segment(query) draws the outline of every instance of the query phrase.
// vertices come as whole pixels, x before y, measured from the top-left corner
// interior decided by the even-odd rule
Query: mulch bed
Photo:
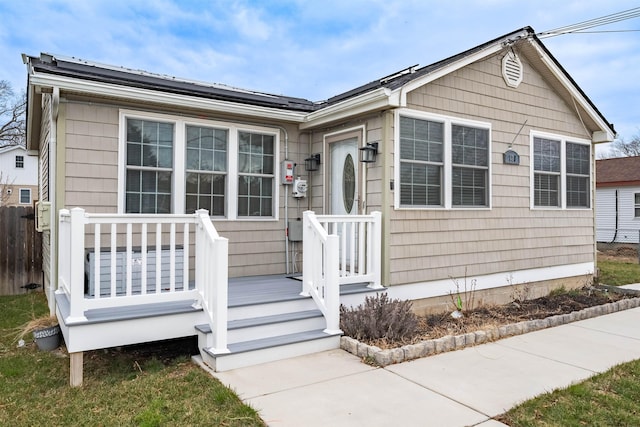
[[[383,349],[393,348],[422,341],[435,339],[450,335],[454,336],[528,320],[543,319],[551,316],[569,313],[635,296],[602,290],[591,287],[562,293],[555,293],[540,298],[522,301],[516,301],[500,306],[485,306],[465,311],[462,318],[456,319],[452,317],[450,312],[420,317],[416,334],[401,341],[389,341],[385,339],[366,341],[362,341],[367,344],[379,347]]]

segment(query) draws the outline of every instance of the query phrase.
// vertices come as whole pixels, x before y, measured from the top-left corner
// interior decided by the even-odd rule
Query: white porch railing
[[[59,214],[59,262],[58,293],[66,293],[69,303],[69,316],[64,320],[67,325],[87,320],[85,314],[88,309],[110,308],[193,299],[202,305],[209,318],[213,333],[213,346],[216,351],[225,352],[227,348],[226,334],[227,322],[227,276],[228,244],[227,239],[219,237],[205,209],[190,215],[89,214],[79,207],[70,210],[62,209]],[[195,234],[195,247],[191,243],[192,233]]]
[[[370,215],[316,215],[311,211],[305,211],[303,221],[303,295],[311,295],[326,319],[327,325],[326,332],[331,333],[339,332],[339,286],[343,284],[356,283],[369,283],[369,287],[376,289],[381,288],[381,212],[374,212]]]

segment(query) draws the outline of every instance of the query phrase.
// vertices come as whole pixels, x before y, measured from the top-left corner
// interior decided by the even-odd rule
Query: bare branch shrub
[[[340,325],[345,334],[358,340],[374,340],[383,338],[400,341],[406,337],[411,336],[415,333],[418,323],[417,317],[411,310],[412,302],[407,300],[390,299],[386,293],[381,293],[374,297],[366,297],[364,304],[355,307],[347,308],[342,304],[340,310],[341,318]]]

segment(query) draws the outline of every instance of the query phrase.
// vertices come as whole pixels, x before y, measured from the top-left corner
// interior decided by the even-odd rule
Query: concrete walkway
[[[519,403],[547,391],[568,386],[608,369],[617,364],[640,358],[640,307],[460,350],[381,368],[368,366],[349,353],[337,350],[214,374],[221,382],[230,387],[247,403],[257,409],[267,424],[273,426],[466,426],[494,427],[504,425],[490,419]]]

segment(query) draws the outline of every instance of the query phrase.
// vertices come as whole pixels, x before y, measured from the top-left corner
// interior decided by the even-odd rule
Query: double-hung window
[[[434,122],[407,117],[400,117],[400,204],[404,206],[440,206],[442,202],[442,178],[444,143],[444,123]]]
[[[486,206],[488,189],[488,165],[489,159],[488,144],[489,130],[457,125],[452,125],[452,202],[454,206]]]
[[[228,130],[200,126],[186,125],[186,212],[190,213],[200,209],[207,209],[212,216],[225,216],[225,202],[227,171],[227,160]]]
[[[634,196],[634,217],[636,218],[640,218],[640,193],[635,193]]]
[[[174,123],[135,119],[127,119],[126,130],[126,200],[125,213],[170,213],[172,205],[173,151],[174,143]]]
[[[397,177],[400,183],[399,194],[396,195],[396,206],[403,208],[485,208],[490,206],[490,128],[488,124],[465,121],[433,115],[414,114],[408,115],[400,115],[398,122],[399,173]]]
[[[589,208],[591,204],[591,194],[590,190],[591,176],[591,154],[589,142],[582,142],[568,141],[561,137],[533,135],[532,140],[533,174],[532,184],[533,202],[533,207],[540,208],[552,207],[559,208]]]
[[[16,155],[15,158],[15,168],[20,168],[20,169],[24,168],[24,156],[18,155]]]
[[[18,191],[20,191],[19,195],[20,199],[20,204],[31,204],[31,189],[26,188],[22,188]]]
[[[278,132],[271,129],[254,126],[237,126],[231,123],[179,118],[157,114],[143,114],[121,111],[123,157],[120,162],[120,175],[124,182],[121,189],[120,200],[121,211],[128,213],[192,213],[199,209],[207,209],[211,216],[230,219],[248,218],[276,219],[277,193],[276,179],[277,169]]]
[[[256,133],[240,131],[238,135],[239,139],[238,150],[238,216],[243,217],[269,217],[273,215],[274,156],[274,136]]]

